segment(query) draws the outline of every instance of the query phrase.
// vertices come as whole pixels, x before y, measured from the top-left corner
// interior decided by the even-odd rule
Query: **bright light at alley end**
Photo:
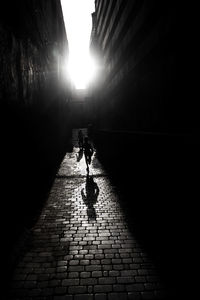
[[[91,15],[94,10],[94,0],[61,0],[62,7],[66,30],[69,47],[69,56],[68,61],[65,65],[66,75],[70,80],[76,89],[86,89],[95,79],[97,72],[97,65],[94,58],[90,56],[89,45],[92,26],[92,19]]]
[[[86,89],[90,83],[92,83],[95,79],[97,72],[97,66],[94,60],[90,55],[82,57],[80,56],[75,57],[71,56],[69,57],[69,61],[66,66],[66,70],[69,77],[74,84],[77,90],[78,89]]]

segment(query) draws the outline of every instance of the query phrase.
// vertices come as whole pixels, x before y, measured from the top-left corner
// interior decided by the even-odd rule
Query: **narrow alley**
[[[144,250],[129,230],[114,187],[110,183],[109,178],[98,160],[96,153],[94,153],[89,175],[87,176],[85,158],[80,154],[76,138],[78,130],[73,130],[73,152],[66,154],[58,172],[46,203],[37,222],[33,227],[27,242],[21,250],[22,256],[15,270],[8,298],[13,300],[22,299],[87,300],[148,299],[164,299],[166,295],[165,287],[162,283],[155,266]],[[98,194],[93,190],[98,189]]]
[[[199,102],[195,92],[195,77],[190,68],[197,65],[191,61],[195,56],[196,25],[193,5],[177,5],[176,1],[120,0],[32,0],[8,1],[2,0],[0,6],[0,58],[1,184],[1,276],[0,299],[5,300],[131,300],[144,299],[159,300],[196,299],[199,292],[198,266],[199,256],[199,204],[200,134]],[[79,148],[77,137],[79,127],[88,135],[94,147],[89,174],[86,167],[85,154]]]

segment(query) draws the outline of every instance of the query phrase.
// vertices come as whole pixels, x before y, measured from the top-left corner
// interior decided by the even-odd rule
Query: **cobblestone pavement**
[[[93,300],[158,299],[164,299],[165,289],[159,278],[155,267],[144,251],[129,231],[115,191],[97,158],[95,152],[90,169],[90,174],[93,180],[86,176],[86,167],[84,158],[79,155],[75,139],[76,132],[74,130],[74,146],[72,154],[67,152],[53,185],[47,202],[36,224],[32,229],[32,234],[24,255],[15,270],[11,285],[9,299],[22,299],[83,300]]]

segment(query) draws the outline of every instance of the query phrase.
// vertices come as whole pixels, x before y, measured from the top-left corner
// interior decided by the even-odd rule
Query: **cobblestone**
[[[160,295],[165,296],[165,292],[157,270],[143,248],[129,230],[115,190],[95,154],[89,171],[98,189],[98,195],[87,195],[88,190],[86,183],[90,181],[87,177],[84,158],[77,162],[78,149],[75,145],[72,153],[67,153],[61,165],[45,205],[37,222],[32,229],[31,236],[25,255],[21,259],[16,267],[11,284],[9,299],[32,300],[36,299],[59,300],[102,300],[159,299]]]

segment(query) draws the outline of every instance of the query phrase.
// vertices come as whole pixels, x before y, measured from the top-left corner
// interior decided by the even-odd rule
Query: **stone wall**
[[[177,59],[178,42],[180,36],[177,31],[178,15],[175,3],[164,1],[142,1],[138,0],[132,1],[114,1],[96,1],[96,22],[95,26],[96,30],[95,40],[98,40],[98,45],[103,61],[103,81],[98,88],[98,94],[93,93],[96,99],[99,125],[101,129],[118,129],[140,131],[167,132],[190,132],[196,128],[198,120],[193,117],[195,111],[190,103],[188,106],[188,101],[182,98],[179,82],[180,78],[178,74]]]
[[[4,235],[6,242],[6,252],[14,242],[19,236],[25,226],[31,226],[35,216],[45,198],[57,168],[66,151],[71,134],[68,105],[68,87],[62,77],[62,66],[68,52],[68,45],[60,2],[56,0],[21,0],[10,3],[2,1],[0,5],[0,99],[1,111],[0,115],[1,123],[1,170],[3,175],[2,190],[4,196],[1,200],[1,216],[7,216],[6,225],[4,229]]]

